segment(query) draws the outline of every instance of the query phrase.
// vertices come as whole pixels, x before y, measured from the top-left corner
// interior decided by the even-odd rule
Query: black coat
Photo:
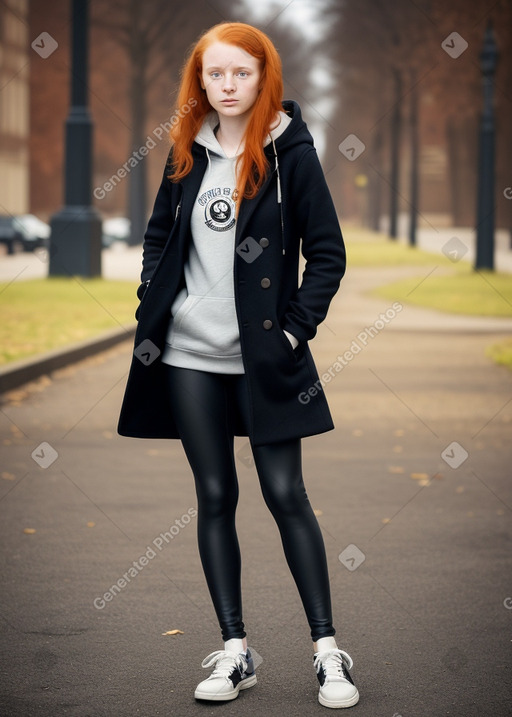
[[[235,424],[235,435],[249,435],[256,446],[322,433],[334,427],[327,403],[307,342],[315,336],[318,324],[323,320],[345,270],[345,249],[335,209],[310,135],[296,102],[284,101],[283,107],[293,120],[276,142],[282,202],[278,204],[278,180],[273,145],[264,148],[272,168],[255,199],[242,201],[236,227],[234,271],[234,290],[243,362],[250,396],[251,425],[245,429],[239,423]],[[173,419],[173,400],[167,393],[164,373],[168,368],[161,360],[171,315],[170,308],[177,293],[184,285],[183,270],[191,237],[190,228],[191,213],[207,164],[205,148],[193,143],[194,166],[190,173],[179,183],[173,183],[166,177],[170,173],[167,164],[144,239],[142,280],[135,347],[118,427],[120,435],[144,438],[180,438]],[[294,351],[282,330],[288,331],[300,341]],[[299,251],[307,261],[299,287]]]

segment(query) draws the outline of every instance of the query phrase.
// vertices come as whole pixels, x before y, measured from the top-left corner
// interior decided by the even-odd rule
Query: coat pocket
[[[296,362],[301,358],[304,352],[304,346],[300,341],[298,345],[294,350],[288,338],[281,327],[279,325],[278,329],[278,333],[280,337],[281,343],[284,344],[287,353],[289,358]]]

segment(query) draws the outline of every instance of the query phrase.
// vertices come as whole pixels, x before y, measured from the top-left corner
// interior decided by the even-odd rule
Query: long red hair
[[[192,48],[183,68],[180,87],[177,100],[180,110],[177,114],[179,119],[170,130],[170,137],[173,144],[173,169],[170,179],[177,182],[191,171],[193,163],[191,150],[193,142],[202,125],[204,118],[212,109],[205,92],[201,87],[202,61],[205,50],[216,41],[239,47],[260,61],[261,77],[259,94],[253,107],[244,138],[245,143],[243,152],[237,161],[237,184],[241,198],[252,198],[256,195],[264,180],[269,165],[263,150],[264,142],[276,117],[276,113],[282,109],[283,86],[281,61],[278,52],[266,34],[251,25],[237,22],[217,24],[204,33]],[[189,107],[188,114],[182,110]]]

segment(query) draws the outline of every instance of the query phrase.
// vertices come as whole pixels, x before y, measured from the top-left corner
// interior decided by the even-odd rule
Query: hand
[[[287,338],[290,342],[292,349],[294,349],[298,346],[299,342],[297,338],[285,330],[283,331]]]

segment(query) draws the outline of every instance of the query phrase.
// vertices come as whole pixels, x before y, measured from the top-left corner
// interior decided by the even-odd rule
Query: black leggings
[[[247,428],[249,411],[246,377],[242,374],[225,375],[168,366],[170,397],[180,437],[194,476],[198,503],[198,545],[203,569],[224,640],[246,636],[242,615],[241,579],[241,557],[235,525],[235,513],[238,500],[238,485],[233,447],[232,412],[237,410]],[[314,641],[336,634],[332,624],[329,578],[323,537],[306,492],[302,476],[300,438],[280,443],[251,447],[264,499],[278,525],[287,562],[297,585]]]

